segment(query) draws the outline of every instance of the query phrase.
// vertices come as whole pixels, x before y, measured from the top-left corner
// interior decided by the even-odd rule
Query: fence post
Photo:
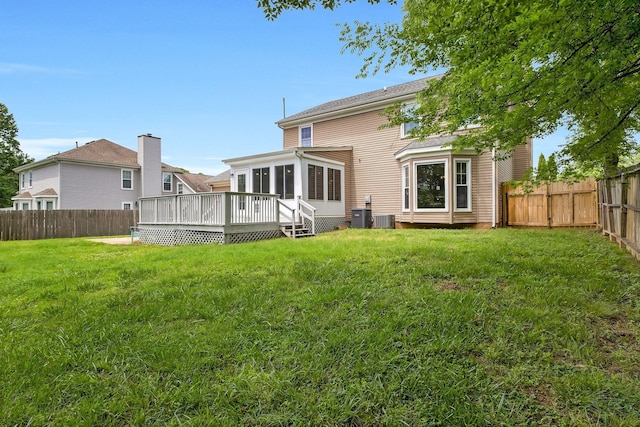
[[[621,185],[621,214],[620,231],[620,235],[621,239],[625,239],[627,236],[627,216],[628,194],[629,188],[626,174],[622,173],[620,181]]]

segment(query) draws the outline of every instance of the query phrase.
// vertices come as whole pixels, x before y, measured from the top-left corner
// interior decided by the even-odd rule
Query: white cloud
[[[94,138],[81,137],[83,138],[56,138],[34,139],[18,139],[22,151],[36,160],[41,160],[49,156],[72,149],[76,147],[76,142],[80,145],[96,139]]]
[[[76,70],[68,69],[45,67],[30,65],[26,64],[6,63],[0,62],[0,74],[30,73],[64,74],[80,74],[80,71]]]

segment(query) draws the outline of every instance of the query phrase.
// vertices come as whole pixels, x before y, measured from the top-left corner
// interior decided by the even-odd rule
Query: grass
[[[0,425],[392,425],[640,425],[640,264],[593,231],[485,230],[344,230],[309,239],[284,239],[226,246],[111,246],[78,239],[0,243]]]

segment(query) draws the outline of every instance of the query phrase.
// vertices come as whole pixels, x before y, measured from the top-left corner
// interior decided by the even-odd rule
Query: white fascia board
[[[172,172],[173,176],[184,185],[191,191],[194,193],[196,193],[196,191],[194,190],[181,178],[179,173]],[[210,185],[209,183],[206,184]]]
[[[297,150],[295,149],[288,150],[268,153],[260,154],[237,158],[223,160],[223,163],[233,167],[252,165],[252,164],[282,160],[295,159]]]

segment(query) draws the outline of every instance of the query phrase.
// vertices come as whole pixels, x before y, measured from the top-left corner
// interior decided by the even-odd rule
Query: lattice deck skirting
[[[215,244],[238,243],[263,240],[282,237],[283,233],[279,230],[253,231],[254,232],[225,234],[223,232],[215,231],[188,230],[159,228],[157,229],[145,228],[140,230],[140,243],[145,244],[152,244],[166,246],[204,244]]]
[[[316,233],[320,233],[337,230],[341,226],[345,226],[347,225],[345,217],[316,216],[316,228],[315,226]],[[305,224],[306,227],[310,228],[311,224]]]
[[[141,244],[152,244],[166,246],[204,244],[224,244],[239,243],[277,238],[285,236],[281,230],[257,230],[238,233],[226,233],[222,231],[192,230],[180,228],[173,228],[166,226],[160,226],[147,225],[138,227],[140,235],[139,240]],[[346,224],[345,217],[316,217],[316,233],[331,231],[338,229],[341,225]],[[304,224],[310,229],[312,224]]]

